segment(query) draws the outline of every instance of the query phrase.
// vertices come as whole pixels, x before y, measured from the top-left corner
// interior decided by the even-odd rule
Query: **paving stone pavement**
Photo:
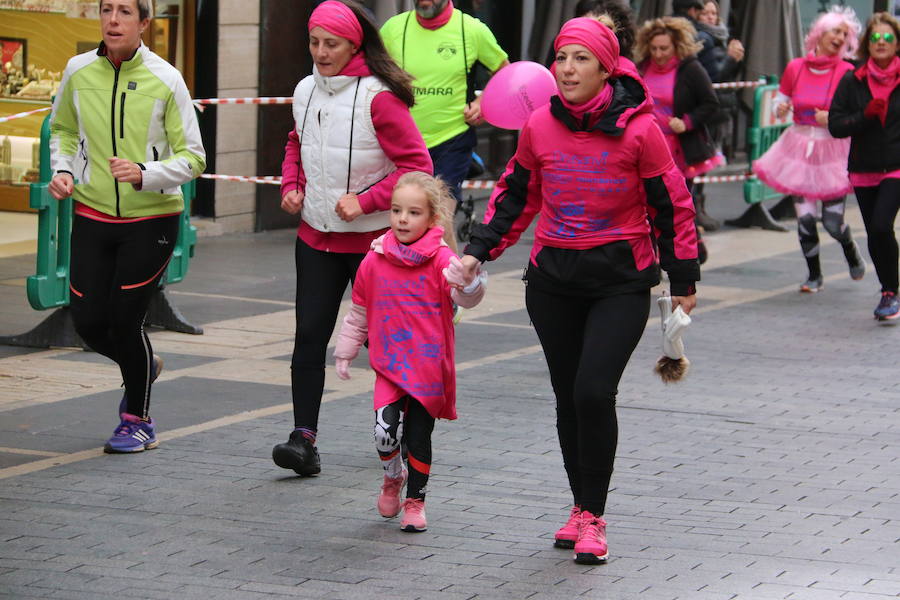
[[[284,231],[201,239],[188,279],[169,290],[183,314],[206,329],[202,337],[153,330],[151,340],[167,362],[152,401],[162,443],[158,449],[132,456],[106,456],[99,448],[115,426],[120,380],[116,369],[91,352],[0,347],[0,593],[15,598],[428,599],[870,600],[900,597],[900,425],[899,328],[880,326],[871,319],[878,283],[871,271],[862,282],[850,282],[839,247],[822,236],[826,291],[810,296],[795,291],[805,274],[795,234],[727,229],[707,236],[711,254],[686,342],[692,370],[684,382],[665,387],[650,371],[660,351],[658,318],[653,317],[619,387],[620,441],[607,515],[611,560],[604,566],[575,565],[570,552],[552,548],[552,537],[571,503],[558,449],[552,395],[544,360],[524,308],[521,270],[529,252],[526,238],[492,266],[488,297],[457,326],[459,421],[437,423],[428,503],[429,531],[410,535],[375,511],[382,470],[372,444],[371,376],[360,356],[350,382],[340,382],[329,369],[320,427],[321,476],[302,479],[272,465],[270,452],[290,431],[289,363],[293,330],[292,232]],[[0,334],[18,333],[41,317],[5,299]],[[16,280],[29,258],[0,259],[0,281]],[[862,228],[852,203],[848,214],[861,243]],[[736,195],[737,185],[715,193]]]

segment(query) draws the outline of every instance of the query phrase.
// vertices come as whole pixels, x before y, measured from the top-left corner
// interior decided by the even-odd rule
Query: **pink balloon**
[[[485,119],[494,126],[507,129],[521,129],[533,111],[549,102],[551,97],[558,93],[555,78],[548,69],[539,63],[528,61],[520,61],[509,64],[492,76],[481,95],[481,110]]]

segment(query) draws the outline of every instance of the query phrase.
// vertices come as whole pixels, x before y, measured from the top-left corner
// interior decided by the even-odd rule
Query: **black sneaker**
[[[295,430],[290,435],[288,442],[273,446],[272,457],[275,464],[280,467],[293,470],[300,476],[311,476],[321,473],[320,458],[316,447],[307,440],[300,431]]]
[[[844,248],[844,253],[848,262],[849,272],[852,280],[857,281],[863,279],[866,271],[866,263],[860,254],[858,246],[855,241],[852,241],[848,246]]]

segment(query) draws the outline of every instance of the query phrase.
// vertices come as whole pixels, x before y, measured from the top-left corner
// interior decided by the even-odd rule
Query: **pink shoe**
[[[425,512],[424,500],[415,498],[408,498],[403,501],[403,516],[401,520],[401,530],[408,532],[421,532],[426,531],[427,527]]]
[[[386,475],[384,477],[381,492],[378,498],[377,505],[379,512],[383,517],[388,518],[394,517],[399,514],[401,505],[400,494],[403,486],[407,478],[408,472],[404,467],[400,476],[393,478]]]
[[[554,547],[565,549],[573,549],[579,533],[581,514],[581,508],[577,505],[572,507],[569,518],[565,525],[556,532],[555,536]]]
[[[603,518],[594,515],[587,511],[582,511],[580,528],[578,538],[574,546],[574,559],[577,564],[598,564],[604,562],[608,559],[608,548],[606,538],[606,523]]]

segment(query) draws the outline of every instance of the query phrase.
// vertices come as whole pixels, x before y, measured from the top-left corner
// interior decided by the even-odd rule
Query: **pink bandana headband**
[[[586,47],[598,60],[603,69],[611,75],[617,66],[620,50],[618,41],[615,35],[609,28],[593,18],[579,17],[567,21],[561,29],[554,42],[554,50],[558,51],[560,47],[570,44],[579,44]]]
[[[336,0],[327,0],[313,10],[308,23],[309,31],[318,26],[333,34],[348,40],[356,47],[362,46],[363,36],[363,30],[354,13],[348,6]]]

